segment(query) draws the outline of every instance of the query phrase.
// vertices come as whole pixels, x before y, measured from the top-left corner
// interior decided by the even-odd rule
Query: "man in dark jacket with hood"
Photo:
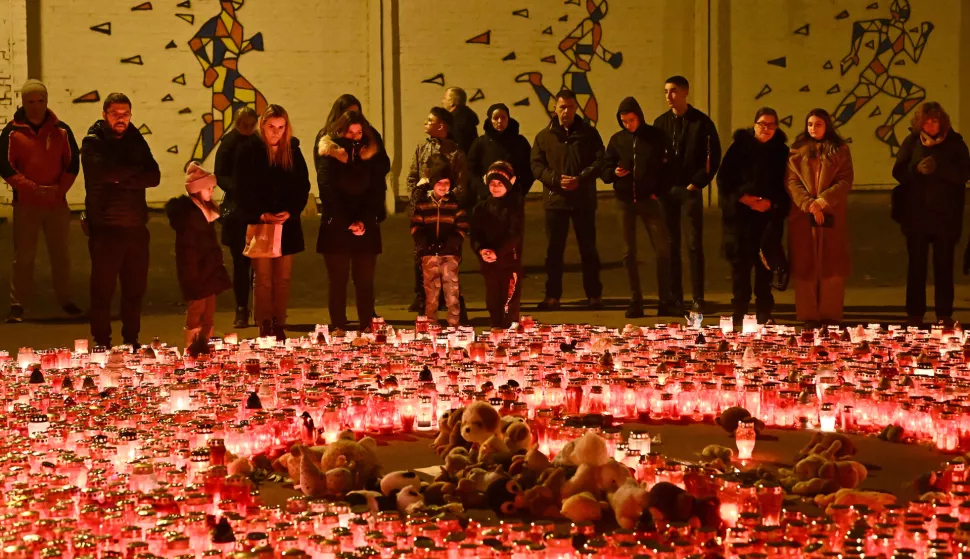
[[[784,224],[790,205],[790,199],[785,187],[785,175],[788,165],[789,152],[786,135],[778,127],[778,115],[772,108],[762,108],[756,112],[754,127],[738,130],[733,134],[733,142],[725,154],[718,176],[719,199],[722,210],[724,256],[732,268],[733,315],[736,329],[740,326],[748,310],[752,293],[751,274],[754,269],[754,289],[758,322],[762,324],[770,320],[774,302],[771,285],[773,274],[761,261],[760,252],[782,254],[781,246]]]
[[[627,97],[619,105],[617,116],[621,129],[611,137],[606,151],[601,179],[613,186],[622,217],[622,230],[624,246],[624,260],[631,292],[631,301],[626,313],[626,318],[639,318],[643,316],[642,295],[637,259],[636,222],[638,217],[646,228],[655,254],[659,303],[658,314],[662,316],[670,313],[673,305],[670,290],[670,242],[662,206],[659,199],[666,191],[666,141],[663,132],[645,122],[642,110],[635,98]]]
[[[535,182],[531,169],[530,159],[531,147],[528,140],[519,133],[519,123],[510,117],[509,109],[505,104],[499,103],[489,107],[483,128],[484,134],[475,139],[467,155],[470,189],[478,200],[486,200],[490,195],[488,188],[484,181],[484,177],[491,164],[500,161],[505,161],[512,165],[517,180],[513,186],[516,199],[523,201]]]
[[[442,101],[443,105],[453,115],[453,125],[450,131],[451,137],[466,155],[469,151],[473,142],[478,136],[478,127],[480,120],[476,113],[467,106],[467,94],[462,88],[452,87],[446,90]]]
[[[658,117],[653,124],[666,134],[669,167],[668,182],[670,189],[663,199],[671,241],[671,278],[673,297],[678,303],[683,301],[681,250],[682,219],[686,217],[687,248],[691,271],[694,311],[703,312],[704,300],[703,207],[703,189],[711,183],[720,164],[721,150],[717,131],[709,117],[687,103],[689,84],[686,78],[674,75],[665,82],[665,97],[671,110]]]
[[[110,307],[116,284],[120,277],[122,332],[123,342],[138,348],[141,305],[147,283],[149,252],[148,212],[145,191],[160,184],[160,171],[147,143],[138,130],[131,123],[131,102],[123,93],[111,93],[104,101],[102,119],[92,125],[82,142],[81,157],[86,189],[85,203],[91,264],[91,332],[96,345],[109,347],[111,343]]]
[[[533,174],[544,186],[545,225],[548,243],[545,265],[547,274],[545,298],[538,306],[539,310],[557,310],[560,304],[565,246],[570,220],[573,224],[582,261],[584,290],[591,309],[602,308],[602,285],[600,281],[600,262],[596,246],[595,212],[596,208],[596,179],[600,174],[604,148],[602,140],[596,129],[575,116],[578,106],[575,94],[567,89],[556,96],[555,115],[550,124],[536,135],[531,156]]]

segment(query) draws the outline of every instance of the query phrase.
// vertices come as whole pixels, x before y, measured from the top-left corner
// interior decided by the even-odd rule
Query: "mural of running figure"
[[[905,78],[890,75],[893,65],[905,64],[905,59],[896,61],[903,54],[915,63],[919,62],[934,25],[929,22],[923,22],[918,30],[907,31],[905,25],[910,16],[910,5],[908,0],[893,0],[890,6],[891,19],[877,19],[854,22],[852,30],[852,41],[850,53],[841,61],[841,72],[843,76],[860,62],[860,51],[867,36],[873,39],[866,45],[874,48],[874,57],[860,73],[858,83],[845,97],[834,111],[834,127],[838,128],[848,123],[853,116],[876,95],[882,93],[899,100],[883,124],[877,127],[874,135],[889,146],[891,155],[895,156],[900,145],[895,132],[896,125],[926,97],[925,89]]]
[[[563,73],[561,89],[570,89],[576,94],[580,113],[586,121],[595,126],[598,119],[598,105],[588,77],[593,58],[600,58],[615,69],[622,64],[622,53],[609,51],[601,44],[602,34],[602,27],[600,23],[606,15],[608,6],[607,0],[586,0],[587,17],[580,22],[559,45],[559,49],[571,63]],[[550,91],[543,85],[541,72],[527,72],[516,76],[516,82],[531,84],[539,100],[551,118],[554,113],[556,91]]]
[[[263,40],[261,32],[244,41],[243,27],[235,15],[242,8],[245,0],[221,0],[221,12],[204,23],[188,43],[204,71],[203,84],[212,91],[212,111],[203,114],[204,125],[201,130],[191,157],[195,161],[204,161],[216,146],[224,133],[230,126],[236,110],[244,106],[252,107],[261,115],[267,105],[265,97],[239,72],[238,65],[239,57],[249,52],[263,50]]]

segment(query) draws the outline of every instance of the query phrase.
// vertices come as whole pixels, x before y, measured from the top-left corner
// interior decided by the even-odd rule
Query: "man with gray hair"
[[[66,194],[75,181],[79,171],[78,147],[71,129],[48,109],[48,93],[44,84],[31,78],[25,82],[21,90],[22,105],[0,135],[0,175],[13,188],[13,223],[14,257],[10,296],[11,304],[6,323],[21,323],[31,296],[36,249],[41,230],[45,236],[55,294],[65,313],[75,318],[85,313],[72,302],[70,294],[70,260],[68,244],[71,215],[66,199]]]
[[[442,102],[443,106],[452,114],[454,123],[450,131],[452,138],[466,155],[470,149],[472,144],[478,135],[479,118],[476,113],[467,106],[467,93],[459,87],[452,87],[446,90]]]

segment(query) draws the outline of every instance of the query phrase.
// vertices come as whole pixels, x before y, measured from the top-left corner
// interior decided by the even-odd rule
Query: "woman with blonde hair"
[[[817,108],[809,112],[804,130],[796,139],[790,151],[786,176],[786,188],[792,201],[788,219],[788,237],[791,277],[795,291],[796,318],[810,328],[824,324],[837,324],[842,321],[845,281],[850,272],[850,261],[847,220],[847,204],[854,177],[849,147],[833,128],[831,116],[823,109]]]
[[[924,102],[914,114],[911,132],[902,142],[893,169],[893,175],[900,184],[893,192],[892,215],[900,224],[906,240],[908,259],[906,299],[907,324],[921,327],[926,309],[926,286],[929,250],[932,244],[935,291],[934,310],[938,321],[947,325],[952,324],[954,296],[954,262],[956,246],[961,237],[966,184],[970,177],[970,156],[968,148],[961,135],[952,130],[950,118],[938,102]],[[966,261],[964,267],[965,273],[970,270]]]
[[[278,257],[251,258],[254,275],[254,315],[261,336],[275,335],[279,339],[285,339],[284,331],[293,255],[304,250],[304,241],[300,215],[306,205],[310,187],[308,169],[284,107],[274,104],[269,106],[260,117],[255,138],[240,149],[235,172],[238,194],[238,210],[246,224],[278,224],[282,226],[281,253]]]

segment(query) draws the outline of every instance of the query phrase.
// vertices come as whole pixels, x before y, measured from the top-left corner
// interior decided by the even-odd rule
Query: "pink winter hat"
[[[189,165],[186,171],[186,180],[185,187],[188,194],[196,194],[208,188],[216,185],[216,179],[215,175],[205,169],[197,162],[193,161]]]

